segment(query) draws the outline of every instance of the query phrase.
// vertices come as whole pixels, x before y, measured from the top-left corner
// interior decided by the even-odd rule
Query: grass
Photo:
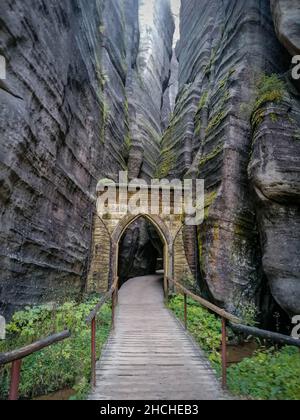
[[[84,302],[77,304],[71,301],[53,309],[45,306],[30,308],[16,314],[11,323],[7,327],[8,339],[0,343],[0,352],[12,350],[67,328],[72,331],[72,337],[63,342],[43,350],[27,358],[23,362],[20,389],[20,398],[25,399],[30,399],[55,392],[67,388],[74,388],[75,396],[71,399],[85,399],[90,389],[91,370],[90,365],[90,329],[85,322],[86,317],[97,302],[99,298],[89,298]],[[273,348],[269,349],[262,348],[252,356],[233,366],[228,369],[228,382],[229,390],[234,394],[264,400],[300,400],[300,357],[298,349],[291,347],[285,347],[279,350]],[[221,323],[218,318],[192,300],[188,298],[188,322],[189,330],[195,340],[206,353],[214,369],[220,374],[221,368],[220,346],[221,342]],[[107,340],[111,324],[111,310],[109,305],[104,305],[97,321],[97,348],[99,357],[103,346]],[[9,383],[9,366],[0,369],[0,399],[7,399]],[[179,319],[183,320],[183,296],[174,296],[169,303],[169,307]]]
[[[7,327],[8,339],[0,343],[0,352],[16,349],[57,332],[68,329],[72,332],[71,338],[36,353],[24,359],[22,366],[20,393],[20,399],[31,399],[59,391],[68,388],[74,389],[76,395],[71,399],[84,399],[90,390],[91,366],[90,329],[85,322],[86,317],[97,302],[99,298],[90,298],[82,303],[68,302],[55,309],[44,306],[33,308],[28,308],[24,311],[16,313],[12,321]],[[97,319],[97,348],[99,357],[103,346],[107,340],[110,331],[111,319],[111,310],[109,305],[104,305]],[[0,399],[7,399],[10,379],[10,365],[0,369]]]
[[[254,128],[260,124],[261,124],[265,117],[265,110],[262,108],[268,103],[279,103],[283,101],[285,92],[285,83],[275,74],[270,75],[263,75],[260,80],[258,84],[258,95],[254,107],[252,117],[252,125]],[[270,117],[273,123],[277,121],[277,115],[273,112]]]
[[[221,339],[221,321],[216,317],[200,306],[191,299],[188,299],[188,324],[189,330],[195,340],[205,352],[213,366],[217,370],[221,363],[220,352],[219,354]],[[182,296],[176,296],[170,300],[169,307],[174,313],[179,320],[184,321],[184,314],[183,310],[184,304]]]
[[[231,367],[229,370],[228,381],[229,389],[234,393],[238,395],[246,395],[255,399],[266,400],[300,400],[300,359],[299,350],[294,347],[285,347],[280,350],[272,349],[259,351],[252,357],[244,360],[240,363]]]
[[[262,105],[267,102],[275,102],[280,101],[283,99],[285,88],[285,83],[275,74],[270,75],[263,75],[259,83],[258,88],[258,97],[255,106],[256,109]]]
[[[284,347],[279,350],[274,348],[268,349],[262,348],[251,357],[245,359],[241,362],[232,366],[228,370],[228,383],[229,391],[235,395],[262,400],[300,400],[300,358],[299,349],[292,347]],[[220,354],[221,340],[221,323],[219,319],[208,311],[200,306],[192,300],[188,299],[188,325],[189,331],[195,340],[206,353],[213,367],[219,375],[221,371],[221,358]],[[183,296],[174,296],[169,303],[169,307],[179,319],[183,321],[184,316],[183,309]]]

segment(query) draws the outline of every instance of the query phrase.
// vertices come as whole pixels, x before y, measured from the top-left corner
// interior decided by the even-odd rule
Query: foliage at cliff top
[[[285,89],[285,85],[284,81],[279,78],[275,73],[271,75],[263,75],[259,83],[258,88],[258,97],[254,109],[256,110],[261,107],[264,103],[271,102],[280,102],[283,98]]]
[[[66,388],[72,388],[75,392],[75,399],[83,399],[88,392],[91,374],[90,329],[86,324],[85,320],[91,310],[99,299],[95,297],[78,304],[74,302],[68,302],[56,308],[44,306],[28,308],[24,311],[16,313],[7,328],[8,338],[4,342],[0,342],[0,352],[12,350],[48,336],[55,332],[59,332],[67,328],[72,332],[71,338],[63,342],[45,349],[24,359],[22,367],[20,390],[20,399],[31,399],[36,397],[53,393]],[[100,356],[101,349],[106,341],[110,330],[111,308],[106,304],[99,315],[97,322],[97,344],[98,356]],[[7,399],[10,378],[9,365],[0,370],[0,399]]]

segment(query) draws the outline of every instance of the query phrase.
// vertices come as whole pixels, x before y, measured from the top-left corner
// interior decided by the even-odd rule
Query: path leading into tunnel
[[[119,294],[119,303],[116,316],[116,327],[110,337],[101,359],[97,365],[97,386],[88,399],[95,400],[214,400],[227,399],[226,395],[222,392],[220,384],[205,357],[189,336],[165,306],[161,279],[157,276],[147,276],[130,280],[123,285]]]

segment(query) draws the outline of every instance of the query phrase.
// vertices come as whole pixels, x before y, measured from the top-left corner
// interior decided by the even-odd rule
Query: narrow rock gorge
[[[0,190],[1,210],[0,247],[1,263],[0,286],[0,311],[9,315],[20,306],[53,300],[66,294],[79,295],[85,288],[89,261],[93,215],[95,204],[94,199],[97,181],[104,177],[116,178],[119,171],[129,169],[130,176],[142,176],[148,179],[154,175],[156,158],[159,154],[163,123],[172,109],[167,92],[169,84],[174,26],[169,0],[154,1],[149,22],[147,5],[140,5],[138,0],[101,0],[25,1],[3,0],[0,6],[0,53],[7,61],[7,79],[0,82],[0,127],[1,132],[0,153]]]
[[[216,303],[235,313],[254,304],[263,315],[279,311],[289,315],[300,314],[300,86],[291,76],[291,57],[300,53],[299,0],[182,0],[180,9],[176,0],[36,0],[2,0],[0,7],[0,53],[7,61],[7,78],[0,82],[0,311],[8,316],[21,307],[50,301],[70,295],[78,296],[85,290],[90,261],[96,185],[100,178],[117,179],[119,170],[128,170],[130,178],[205,178],[205,222],[196,228],[185,228],[185,248],[197,286]],[[149,247],[155,248],[157,239],[149,227],[142,225],[143,234],[137,235],[135,225],[128,233],[121,263],[125,268],[129,258],[138,257],[145,272],[155,263],[145,261]],[[128,273],[137,272],[137,261],[132,261]],[[176,27],[180,23],[180,37]]]
[[[290,2],[289,7],[282,7],[285,2],[253,1],[182,1],[180,40],[175,51],[179,61],[179,92],[171,122],[162,139],[161,169],[164,175],[188,176],[204,178],[206,183],[205,223],[197,229],[200,266],[200,282],[206,284],[214,300],[233,312],[254,303],[266,314],[278,304],[289,313],[299,313],[300,308],[299,267],[300,244],[299,215],[299,143],[296,138],[299,127],[299,93],[290,76],[291,57],[285,48],[291,53],[297,52],[297,23],[296,12],[300,10],[296,1]],[[283,47],[277,39],[283,40]]]

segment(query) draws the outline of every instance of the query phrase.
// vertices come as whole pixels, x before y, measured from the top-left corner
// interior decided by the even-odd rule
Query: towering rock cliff
[[[264,75],[275,73],[280,76],[290,68],[290,57],[277,40],[269,0],[258,2],[254,0],[220,1],[191,0],[182,2],[181,15],[181,38],[176,50],[179,63],[179,94],[172,120],[163,137],[160,170],[161,176],[169,175],[197,177],[204,178],[206,187],[205,222],[198,229],[198,243],[202,286],[207,285],[212,298],[232,311],[237,311],[249,303],[259,304],[266,276],[274,297],[289,312],[299,312],[300,293],[299,274],[299,250],[300,234],[298,226],[298,208],[297,200],[299,177],[298,142],[294,140],[298,125],[299,102],[294,89],[291,94],[290,102],[280,106],[277,112],[282,114],[280,123],[274,122],[275,116],[259,127],[251,125],[251,117],[257,103],[263,104],[258,99],[260,82]],[[258,181],[271,189],[268,204],[255,199],[259,189]],[[258,138],[258,129],[262,138],[269,138],[269,149],[267,154],[265,142]],[[277,193],[285,205],[275,203]],[[281,169],[276,169],[276,160],[280,160]],[[187,248],[193,247],[193,241],[187,241]],[[272,98],[267,98],[268,105],[272,108]],[[281,90],[289,90],[285,83]],[[250,178],[247,172],[250,162]],[[283,114],[286,121],[282,123]]]
[[[167,118],[171,110],[170,100],[164,94],[169,84],[170,74],[170,64],[172,57],[172,50],[173,36],[175,27],[171,13],[169,0],[150,0],[141,2],[139,10],[139,48],[135,50],[137,54],[133,59],[134,64],[129,72],[126,88],[129,107],[130,136],[128,140],[129,144],[129,156],[128,161],[129,177],[134,178],[140,177],[149,180],[155,175],[157,157],[160,151],[160,143],[163,126],[163,118]],[[166,109],[167,115],[164,114]]]
[[[104,176],[116,177],[119,170],[130,167],[133,175],[152,175],[154,158],[161,134],[162,102],[168,83],[174,25],[168,0],[153,1],[152,19],[148,26],[141,26],[142,3],[137,0],[100,0],[26,1],[2,0],[0,7],[0,54],[7,59],[7,79],[0,84],[0,231],[0,311],[9,314],[20,306],[51,300],[69,293],[78,294],[85,286],[91,242],[92,217],[94,208],[93,197],[97,181]],[[144,151],[141,161],[140,150]]]
[[[275,26],[275,28],[278,38],[292,56],[300,53],[300,3],[296,0],[271,0],[271,8]]]
[[[258,218],[262,252],[263,256],[262,266],[268,280],[273,295],[282,308],[291,315],[300,313],[300,161],[300,93],[298,81],[292,79],[290,72],[280,74],[280,78],[274,76],[262,82],[252,116],[253,150],[250,161],[249,168],[250,179],[256,193],[257,201],[256,209]],[[275,29],[279,39],[291,54],[300,54],[300,6],[297,0],[281,1],[276,0],[271,2],[275,25]]]
[[[185,228],[184,237],[187,256],[201,289],[215,301],[231,311],[240,312],[249,302],[267,310],[273,298],[288,314],[300,313],[300,217],[299,213],[300,175],[299,149],[300,113],[299,83],[290,78],[291,55],[299,53],[299,0],[182,0],[180,16],[180,38],[175,50],[173,37],[175,28],[169,0],[36,0],[2,0],[0,7],[0,52],[7,60],[7,79],[0,82],[0,310],[8,314],[20,306],[51,300],[70,292],[76,295],[84,289],[89,265],[95,185],[102,176],[117,179],[118,170],[128,170],[131,178],[180,177],[204,178],[206,183],[205,222],[197,228]],[[131,258],[134,271],[143,252],[132,253],[134,249],[146,249],[154,242],[149,226],[136,235],[137,226],[133,226],[124,237],[121,265]]]

